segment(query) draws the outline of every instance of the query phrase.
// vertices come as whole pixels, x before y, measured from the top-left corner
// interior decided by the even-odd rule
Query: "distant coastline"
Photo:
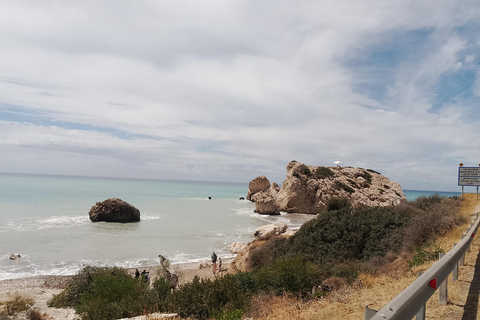
[[[450,197],[457,196],[461,196],[461,192],[442,191],[438,191],[418,190],[405,190],[406,189],[403,190],[407,198],[407,201],[413,201],[419,197],[423,196],[427,196],[427,197],[432,195],[437,194],[440,196]]]

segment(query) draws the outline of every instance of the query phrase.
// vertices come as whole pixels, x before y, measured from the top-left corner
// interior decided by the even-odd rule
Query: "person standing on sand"
[[[215,275],[216,271],[217,263],[216,265],[217,259],[217,254],[216,256],[215,252],[213,252],[211,258],[212,260],[213,272]]]
[[[140,275],[140,273],[138,269],[138,267],[135,272],[135,279],[139,279]]]

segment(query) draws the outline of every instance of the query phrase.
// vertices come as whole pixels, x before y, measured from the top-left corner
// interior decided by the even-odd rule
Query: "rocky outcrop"
[[[275,236],[277,236],[285,232],[287,228],[287,223],[278,222],[276,223],[263,226],[257,228],[254,234],[257,240],[267,240]]]
[[[10,260],[16,260],[21,258],[21,255],[19,254],[13,254],[13,252],[10,256]]]
[[[249,267],[249,261],[253,252],[258,248],[263,245],[266,241],[260,241],[254,240],[246,245],[246,246],[243,250],[239,252],[232,262],[231,261],[230,268],[234,271],[238,271],[247,272],[252,271]]]
[[[113,199],[108,199],[102,202],[98,202],[91,208],[89,212],[90,220],[93,222],[105,221],[106,222],[136,222],[140,221],[140,211],[136,208],[130,204],[120,199],[116,198],[111,198]]]
[[[248,244],[246,244],[242,242],[235,242],[230,245],[230,252],[234,254],[240,253],[243,249],[244,250],[247,245]]]
[[[257,177],[250,182],[249,184],[249,188],[247,194],[247,200],[252,200],[252,196],[257,193],[263,191],[267,191],[270,187],[270,182],[264,175]]]
[[[280,215],[280,212],[276,204],[274,197],[270,195],[263,191],[259,191],[261,192],[255,193],[252,197],[252,201],[255,203],[256,207],[255,212],[260,214],[271,215]]]
[[[280,188],[276,183],[269,184],[269,180],[264,176],[257,177],[250,182],[247,199],[256,203],[256,212],[263,214],[275,214],[279,211],[290,213],[301,213],[314,214],[322,212],[331,198],[346,198],[353,207],[360,206],[380,207],[397,205],[406,198],[401,186],[375,171],[369,169],[345,167],[331,167],[309,166],[292,160],[287,166],[287,177]]]
[[[298,162],[290,162],[287,167],[287,177],[275,199],[277,205],[281,211],[291,212],[312,213],[318,213],[323,211],[329,199],[336,197],[341,198],[347,198],[354,207],[358,205],[376,207],[391,206],[398,205],[401,201],[406,199],[402,189],[399,184],[391,181],[379,173],[372,170],[366,170],[361,168],[339,167],[321,167],[307,166]]]

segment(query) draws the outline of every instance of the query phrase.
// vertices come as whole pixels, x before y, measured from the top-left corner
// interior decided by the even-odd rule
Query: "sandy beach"
[[[53,295],[62,292],[71,276],[53,276],[41,276],[4,280],[0,281],[0,303],[10,300],[16,293],[33,298],[35,302],[34,307],[39,309],[43,313],[47,313],[51,319],[65,319],[72,320],[77,318],[74,309],[63,309],[49,308],[46,303]],[[200,268],[200,264],[205,265],[206,261],[201,262],[172,265],[168,268],[170,272],[175,272],[179,278],[179,285],[192,281],[195,276],[202,278],[214,278],[211,265],[209,262],[208,267]],[[157,277],[159,266],[151,266],[139,268],[140,272],[144,270],[150,273],[152,283]],[[230,264],[233,259],[224,259],[223,263],[224,275],[227,271]],[[134,277],[135,268],[129,268],[128,270]]]

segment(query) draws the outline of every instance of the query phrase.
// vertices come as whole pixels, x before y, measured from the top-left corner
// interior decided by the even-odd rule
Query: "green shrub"
[[[288,251],[287,239],[282,237],[283,238],[273,238],[268,241],[263,245],[252,250],[250,256],[249,260],[247,262],[248,266],[248,270],[254,270],[271,265],[275,259],[286,254]]]
[[[303,225],[297,233],[289,239],[288,252],[300,253],[312,257],[312,261],[321,264],[331,262],[368,259],[369,257],[385,255],[389,251],[399,251],[402,246],[402,234],[398,235],[395,231],[404,227],[408,220],[408,216],[396,211],[394,207],[376,208],[362,207],[353,209],[347,207],[334,211],[326,211],[320,214],[314,219]]]
[[[262,268],[256,272],[260,290],[267,292],[271,290],[277,294],[282,294],[285,292],[290,292],[294,294],[304,296],[308,293],[310,293],[313,286],[321,282],[322,277],[322,273],[318,267],[303,257],[296,256],[294,257],[284,257],[277,259],[271,267]]]
[[[309,176],[311,175],[311,172],[309,168],[305,165],[301,165],[298,169],[299,172],[304,175]]]
[[[318,179],[325,179],[331,177],[332,177],[335,175],[333,171],[330,169],[326,167],[319,167],[316,169],[315,176]]]
[[[430,197],[423,197],[417,201],[409,202],[412,214],[411,220],[406,229],[405,228],[404,251],[411,251],[416,247],[420,247],[440,236],[444,235],[454,227],[467,221],[457,213],[462,200],[458,199],[438,197],[438,194]]]
[[[162,277],[159,278],[153,282],[153,287],[158,296],[161,301],[164,301],[167,297],[167,296],[170,292],[171,285],[170,282]]]
[[[49,307],[73,307],[77,313],[82,315],[82,319],[94,320],[107,319],[113,319],[136,316],[149,312],[157,311],[158,298],[154,291],[150,290],[145,282],[132,278],[125,269],[114,267],[99,267],[85,266],[78,274],[73,277],[67,285],[66,289],[48,301]]]
[[[355,191],[354,189],[339,181],[337,181],[335,182],[338,187],[342,189],[351,194],[352,193],[356,192]]]
[[[433,194],[435,195],[427,196],[423,196],[419,197],[413,201],[410,202],[411,205],[419,209],[423,210],[427,210],[434,205],[441,203],[443,199],[446,199],[446,197],[442,197],[437,194]]]
[[[121,277],[130,277],[126,270],[118,267],[104,267],[86,266],[70,279],[65,290],[59,294],[52,297],[48,302],[48,306],[60,308],[72,307],[80,303],[80,299],[86,292],[90,292],[92,289],[94,276],[99,275],[109,275]]]
[[[99,274],[93,276],[92,286],[90,291],[83,294],[80,299],[80,303],[74,306],[77,313],[84,315],[82,318],[91,320],[127,318],[139,315],[147,311],[157,311],[153,307],[157,302],[152,294],[149,300],[148,290],[145,283],[137,280],[129,276],[125,277],[108,274]]]
[[[326,208],[327,211],[332,211],[350,207],[350,201],[346,198],[333,197],[328,200]]]
[[[235,310],[243,310],[247,309],[254,291],[250,290],[249,277],[242,273],[239,276],[226,274],[224,277],[213,280],[209,279],[202,279],[195,277],[192,282],[185,284],[175,291],[168,295],[166,300],[165,309],[176,312],[182,317],[190,317],[198,319],[206,319],[216,314],[229,315],[235,315]]]
[[[421,247],[415,247],[414,250],[414,255],[411,260],[408,260],[408,264],[410,268],[421,265],[429,261],[437,260],[439,257],[439,253],[443,253],[445,251],[438,246],[430,242],[425,245]]]
[[[367,171],[363,171],[364,176],[363,174],[363,176],[366,181],[370,184],[372,183],[372,175]]]

